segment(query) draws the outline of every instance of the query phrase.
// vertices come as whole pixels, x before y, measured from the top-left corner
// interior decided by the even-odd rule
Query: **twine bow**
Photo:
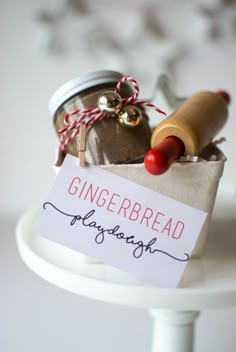
[[[100,110],[98,106],[96,108],[82,109],[78,109],[65,115],[64,120],[65,127],[59,131],[60,137],[60,150],[63,151],[67,145],[75,136],[79,134],[81,124],[84,124],[86,127],[103,119],[111,117],[115,117],[116,113],[112,114],[108,114]],[[143,106],[152,108],[158,113],[166,115],[165,113],[154,105],[146,101],[141,101],[137,100],[139,93],[139,87],[136,81],[132,77],[127,75],[122,78],[118,83],[113,93],[118,93],[120,90],[122,85],[125,81],[129,81],[133,85],[134,91],[135,91],[133,95],[127,98],[121,98],[122,107],[129,105]],[[71,122],[69,122],[69,118],[76,115],[78,116]]]

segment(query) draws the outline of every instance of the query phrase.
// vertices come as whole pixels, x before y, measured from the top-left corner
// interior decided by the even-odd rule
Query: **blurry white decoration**
[[[230,32],[236,31],[235,6],[235,0],[199,0],[194,3],[187,1],[168,2],[145,0],[140,0],[134,3],[130,0],[115,2],[103,0],[96,2],[89,0],[55,0],[50,2],[47,9],[38,10],[37,19],[41,35],[40,46],[46,53],[60,55],[78,60],[79,67],[85,70],[89,67],[94,69],[107,68],[124,72],[135,77],[142,87],[142,91],[147,96],[152,89],[157,75],[162,71],[175,78],[178,65],[188,54],[201,50],[202,45],[206,44],[207,38],[220,35],[226,31]]]
[[[41,31],[40,39],[39,43],[42,48],[47,51],[56,54],[68,51],[70,48],[70,43],[68,42],[71,32],[75,31],[78,22],[80,29],[83,30],[83,22],[84,16],[88,15],[86,6],[83,1],[79,0],[55,0],[49,3],[50,7],[47,9],[39,10],[36,14],[36,19],[37,23],[39,23]]]
[[[173,62],[177,62],[183,51],[181,47],[175,44],[173,40],[167,36],[159,21],[156,11],[149,11],[149,9],[144,9],[141,13],[138,11],[129,11],[122,13],[122,20],[114,21],[114,17],[111,13],[108,17],[106,13],[99,14],[99,21],[94,29],[87,35],[87,52],[91,52],[92,56],[104,63],[109,67],[114,68],[114,65],[124,72],[127,72],[134,77],[145,86],[149,83],[150,87],[150,74],[156,78],[160,70],[167,72],[174,71],[174,67]],[[97,14],[91,14],[91,20],[96,22]]]
[[[47,9],[39,10],[36,17],[40,30],[40,48],[49,54],[74,55],[79,59],[80,63],[89,62],[94,63],[94,67],[107,67],[125,72],[136,77],[137,80],[145,86],[146,82],[150,86],[150,75],[156,78],[160,70],[173,74],[175,69],[175,65],[182,56],[184,52],[182,44],[176,44],[176,39],[166,34],[164,23],[160,21],[161,13],[160,8],[152,3],[144,2],[140,5],[130,7],[127,1],[122,8],[122,2],[115,5],[108,2],[107,6],[102,7],[97,4],[91,5],[91,2],[85,2],[77,0],[57,0],[50,4],[51,6]]]
[[[209,0],[201,3],[199,8],[202,15],[207,20],[208,26],[206,33],[207,37],[213,40],[227,40],[231,41],[232,39],[236,40],[236,0],[219,0],[215,1]]]

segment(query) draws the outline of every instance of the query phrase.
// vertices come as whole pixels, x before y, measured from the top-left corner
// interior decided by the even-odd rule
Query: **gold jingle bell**
[[[122,105],[122,100],[119,94],[114,92],[115,91],[109,91],[102,93],[99,97],[97,102],[97,106],[98,106],[101,112],[108,114],[112,114],[116,113],[121,109]]]
[[[119,111],[118,116],[118,120],[121,125],[127,127],[134,127],[138,125],[139,125],[142,120],[142,114],[140,110],[136,106],[132,105],[128,105],[124,107],[123,107],[121,111]]]

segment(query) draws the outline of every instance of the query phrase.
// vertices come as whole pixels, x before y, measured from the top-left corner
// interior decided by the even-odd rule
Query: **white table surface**
[[[27,211],[19,220],[16,231],[17,241],[19,252],[25,264],[41,277],[62,288],[80,295],[107,302],[143,308],[181,310],[198,310],[214,308],[221,308],[236,305],[236,208],[235,185],[221,184],[218,191],[209,237],[203,255],[195,259],[190,259],[181,281],[179,288],[173,289],[167,289],[159,288],[151,283],[145,282],[127,273],[105,264],[89,264],[81,263],[78,254],[74,251],[52,242],[35,234],[32,229],[38,210],[38,206]]]

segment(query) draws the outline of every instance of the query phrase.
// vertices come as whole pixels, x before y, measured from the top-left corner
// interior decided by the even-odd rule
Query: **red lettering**
[[[168,237],[170,235],[170,231],[172,223],[172,218],[170,218],[161,232],[162,234],[164,231],[168,231],[167,232]]]
[[[81,182],[80,178],[76,177],[74,178],[73,179],[68,189],[68,193],[72,195],[75,195],[76,194],[78,190],[78,186],[74,185],[78,183],[79,185]]]
[[[129,219],[129,220],[136,221],[138,219],[140,210],[141,210],[141,206],[140,203],[135,202],[130,214]],[[132,217],[133,215],[134,213],[134,218]]]
[[[86,181],[83,186],[81,191],[79,195],[79,199],[80,198],[87,184],[87,181]]]
[[[96,195],[99,188],[98,185],[94,193],[93,195],[93,186],[94,185],[90,184],[85,195],[84,199],[85,201],[89,194],[90,196],[90,202],[93,203],[93,201]]]
[[[159,216],[159,215],[164,216],[166,216],[162,213],[161,212],[157,212],[156,216],[152,224],[152,227],[151,228],[155,231],[159,231],[156,227],[155,229],[155,224],[160,224],[159,220],[158,222],[157,220]]]
[[[184,228],[184,223],[180,221],[179,220],[176,224],[175,228],[172,234],[172,238],[177,239],[179,239],[181,236],[183,232]],[[177,236],[175,233],[178,228],[180,224],[180,231]]]
[[[101,198],[105,192],[108,196],[109,195],[109,191],[106,189],[102,189],[98,197],[97,202],[96,201],[97,206],[102,207],[104,206],[106,202],[106,198]],[[101,200],[101,203],[98,202]]]
[[[144,213],[140,222],[141,225],[144,220],[145,218],[146,220],[146,226],[149,227],[149,225],[148,221],[153,215],[153,210],[150,208],[146,208]]]
[[[115,193],[113,193],[111,198],[108,204],[107,209],[108,211],[113,212],[115,211],[111,209],[110,208],[111,205],[116,205],[116,204],[114,201],[113,203],[114,197],[120,197],[120,195]]]
[[[124,198],[118,212],[119,215],[122,209],[124,210],[124,216],[126,219],[126,210],[130,207],[131,203],[131,201],[129,199],[125,198]],[[128,203],[126,207],[125,204],[125,203]]]

